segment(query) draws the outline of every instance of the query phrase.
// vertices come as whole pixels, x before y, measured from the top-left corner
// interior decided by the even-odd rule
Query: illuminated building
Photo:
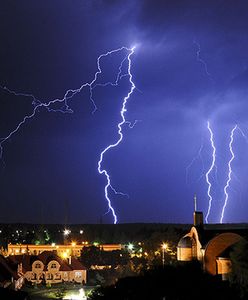
[[[244,238],[242,236],[247,236],[248,230],[247,226],[243,227],[238,224],[203,224],[203,213],[195,210],[194,213],[194,224],[191,228],[190,231],[179,240],[177,248],[177,260],[182,261],[188,261],[197,260],[201,262],[205,271],[213,275],[221,275],[223,279],[227,279],[231,269],[230,253],[232,250],[234,245]]]
[[[38,255],[45,251],[55,251],[58,256],[64,257],[66,252],[69,256],[70,255],[77,257],[80,257],[81,253],[81,251],[84,247],[93,246],[86,242],[83,244],[77,244],[73,242],[71,244],[65,245],[57,245],[53,243],[52,245],[45,245],[23,244],[8,244],[8,252],[7,250],[8,255],[18,255],[23,254]],[[119,244],[105,244],[103,245],[99,245],[98,247],[105,251],[121,250],[123,245]]]
[[[18,275],[24,277],[28,281],[39,284],[43,282],[52,284],[62,282],[67,282],[86,283],[86,269],[76,258],[69,256],[68,259],[63,259],[61,258],[53,252],[49,251],[45,251],[37,256],[33,255],[17,255],[9,256],[9,260],[16,266]]]

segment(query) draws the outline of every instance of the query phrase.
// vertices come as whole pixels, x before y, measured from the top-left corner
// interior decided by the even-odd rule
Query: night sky
[[[127,125],[123,126],[124,139],[121,145],[107,153],[103,165],[111,176],[113,186],[119,191],[127,193],[129,197],[111,194],[112,203],[120,222],[192,222],[193,196],[197,193],[198,207],[206,215],[208,207],[207,185],[205,175],[211,164],[212,152],[207,125],[208,119],[214,132],[216,148],[216,166],[209,178],[213,187],[211,191],[213,198],[209,222],[218,222],[224,202],[224,189],[228,176],[228,161],[231,156],[228,147],[231,129],[237,124],[242,131],[235,130],[233,149],[236,156],[232,163],[233,175],[228,189],[229,198],[225,213],[224,222],[247,222],[248,200],[248,138],[248,131],[248,2],[239,0],[187,1],[166,1],[62,0],[45,1],[35,0],[10,1],[5,0],[0,3],[0,83],[0,138],[5,138],[34,107],[32,97],[16,96],[6,91],[3,86],[20,93],[30,93],[43,102],[63,97],[65,90],[78,88],[84,83],[92,80],[97,69],[97,56],[122,46],[131,47],[136,45],[131,71],[137,88],[129,99],[126,116],[128,121],[139,120],[131,130]],[[3,154],[0,165],[0,222],[71,223],[113,223],[112,213],[105,214],[108,209],[104,194],[105,177],[97,173],[97,164],[100,153],[104,148],[118,139],[117,130],[123,98],[131,88],[126,76],[116,87],[96,87],[92,93],[98,109],[94,114],[87,87],[69,101],[73,114],[54,113],[41,108],[33,119],[28,121],[9,139],[2,144]],[[98,83],[113,80],[124,54],[120,53],[102,60],[103,73]]]

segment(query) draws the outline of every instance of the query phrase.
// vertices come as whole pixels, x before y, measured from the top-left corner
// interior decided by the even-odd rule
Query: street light
[[[134,247],[135,246],[131,243],[129,243],[127,247],[127,248],[130,254],[131,252],[132,254]]]
[[[63,236],[67,236],[72,232],[68,229],[64,229],[63,233],[65,235]]]
[[[164,268],[165,262],[165,252],[168,246],[168,244],[164,243],[162,245],[162,264]]]

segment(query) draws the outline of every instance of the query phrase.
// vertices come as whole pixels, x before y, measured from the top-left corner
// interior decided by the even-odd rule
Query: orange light
[[[168,248],[168,244],[164,243],[162,245],[162,249],[165,250]]]
[[[67,252],[63,252],[62,254],[62,258],[64,258],[64,259],[68,258],[68,253]]]

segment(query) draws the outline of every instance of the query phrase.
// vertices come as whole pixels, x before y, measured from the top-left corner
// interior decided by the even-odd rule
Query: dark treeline
[[[133,224],[80,224],[63,225],[61,224],[0,224],[0,244],[5,247],[9,243],[14,243],[31,244],[36,243],[45,244],[49,244],[53,242],[57,243],[61,243],[73,241],[87,241],[90,243],[97,242],[102,244],[107,243],[119,243],[124,244],[132,242],[137,242],[152,239],[157,240],[159,236],[163,237],[163,240],[169,240],[176,243],[180,237],[189,230],[190,225],[184,224],[173,224],[151,223],[135,223]],[[69,229],[70,233],[65,242],[65,238],[63,232],[65,228]]]
[[[220,275],[213,276],[204,271],[199,261],[184,262],[172,261],[167,260],[164,266],[153,264],[152,268],[145,268],[138,274],[137,272],[130,276],[126,276],[108,285],[104,285],[94,290],[90,298],[92,300],[136,300],[140,299],[164,300],[182,300],[186,299],[199,300],[211,299],[240,300],[248,300],[248,242],[243,239],[235,245],[230,252],[230,256],[232,264],[232,269],[229,275],[229,280],[223,281]]]
[[[105,287],[100,287],[94,291],[90,297],[91,300],[140,300],[184,300],[189,299],[196,300],[223,299],[227,300],[240,299],[239,292],[227,282],[223,282],[220,278],[209,275],[203,272],[199,262],[181,263],[166,265],[164,268],[160,267],[145,271],[143,275],[123,278],[119,279],[115,284]]]

